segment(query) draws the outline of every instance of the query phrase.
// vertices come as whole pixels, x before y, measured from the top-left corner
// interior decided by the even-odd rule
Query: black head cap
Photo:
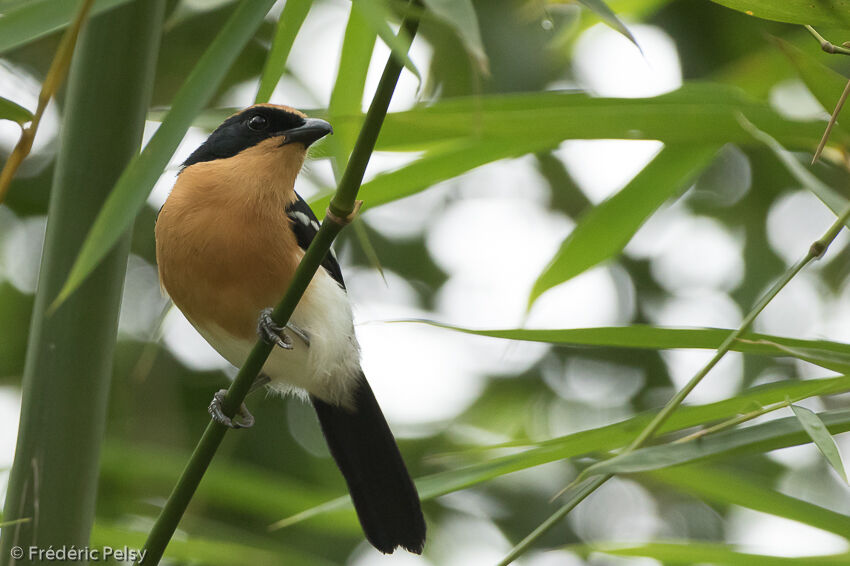
[[[269,138],[284,136],[282,145],[295,142],[300,142],[307,146],[332,131],[331,125],[322,120],[306,118],[303,114],[287,107],[268,105],[256,105],[228,118],[190,156],[183,164],[184,168],[196,163],[231,157]]]

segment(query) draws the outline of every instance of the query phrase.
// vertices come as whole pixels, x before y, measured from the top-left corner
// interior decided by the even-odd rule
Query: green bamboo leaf
[[[73,20],[79,6],[78,0],[31,0],[26,3],[14,6],[4,12],[0,20],[0,54],[33,41],[56,31],[63,29]],[[131,0],[96,0],[91,10],[92,17],[126,3]]]
[[[736,505],[803,523],[845,537],[850,533],[850,517],[803,500],[786,495],[773,489],[769,483],[759,478],[751,477],[745,472],[714,466],[710,467],[693,465],[689,465],[650,472],[645,476],[653,481],[659,481],[680,491],[697,497],[704,501],[709,501],[726,505]]]
[[[720,146],[711,145],[692,147],[667,146],[629,183],[619,192],[591,210],[579,220],[578,224],[562,244],[557,253],[534,284],[528,302],[528,308],[546,291],[562,283],[619,253],[644,222],[667,200],[687,188],[692,180],[709,164]]]
[[[360,129],[350,127],[351,124],[336,118],[342,116],[359,116],[362,112],[363,97],[366,79],[377,36],[375,29],[367,23],[360,10],[351,10],[345,32],[337,75],[327,111],[329,121],[335,125],[334,136],[327,140],[333,150],[336,160],[336,171],[343,171]]]
[[[355,144],[359,130],[348,127],[346,123],[337,123],[336,116],[361,115],[366,79],[378,33],[364,18],[360,10],[351,10],[345,31],[337,75],[327,111],[329,122],[341,124],[334,130],[334,135],[326,141],[334,157],[334,171],[337,179],[346,166],[350,154]],[[355,237],[361,249],[365,254],[369,262],[383,277],[384,275],[379,257],[361,221],[355,221],[352,226]],[[327,207],[327,201],[321,209],[323,215]]]
[[[312,4],[312,0],[287,0],[278,21],[276,33],[262,73],[255,103],[261,103],[268,102],[285,69],[288,56],[299,30],[304,22]]]
[[[7,99],[0,97],[0,119],[11,120],[21,125],[32,120],[33,116],[31,112],[25,108]]]
[[[570,65],[575,43],[583,32],[600,23],[600,16],[591,10],[578,10],[578,19],[574,10],[560,10],[556,12],[548,7],[538,12],[542,21],[553,24],[554,37],[550,38],[549,47],[558,64]],[[647,21],[655,13],[668,4],[672,0],[605,0],[605,4],[621,19],[626,18],[635,22]],[[547,4],[573,5],[577,0],[548,0]]]
[[[850,0],[748,0],[711,0],[716,3],[752,16],[769,20],[807,25],[824,25],[832,27],[841,26],[847,28],[848,24],[847,15],[850,11]]]
[[[740,120],[742,127],[750,133],[753,137],[766,145],[786,168],[793,177],[816,196],[839,217],[848,204],[847,199],[830,187],[821,181],[813,174],[773,137],[761,130],[741,115]]]
[[[818,59],[803,51],[784,39],[777,37],[771,37],[772,41],[792,64],[808,89],[826,111],[831,112],[842,93],[847,82],[847,78],[824,64]],[[810,37],[806,36],[807,41],[812,41]]]
[[[421,83],[421,76],[419,71],[408,54],[409,38],[394,33],[388,23],[390,12],[380,0],[359,0],[352,3],[353,9],[359,10],[365,21],[371,26],[397,59],[403,62],[405,68],[412,72]]]
[[[737,116],[743,114],[790,149],[809,149],[818,143],[823,132],[823,121],[800,122],[783,118],[763,102],[752,99],[736,88],[713,83],[689,83],[676,91],[655,97],[630,99],[610,98],[595,98],[583,93],[556,91],[525,94],[505,94],[445,99],[426,106],[418,106],[408,111],[389,114],[383,126],[377,149],[395,151],[418,151],[432,149],[453,139],[478,140],[513,139],[518,145],[543,140],[555,143],[568,139],[642,139],[659,140],[668,144],[721,145],[728,142],[754,144],[754,139],[740,126]],[[842,134],[835,140],[846,144],[850,139]],[[359,115],[346,118],[359,124]]]
[[[633,440],[636,434],[650,422],[657,412],[652,410],[621,422],[532,444],[528,450],[460,468],[434,474],[417,479],[415,483],[422,499],[431,499],[489,481],[497,477],[559,460],[600,453],[623,447]],[[681,407],[660,429],[663,434],[733,417],[759,407],[790,399],[799,400],[817,395],[826,395],[850,390],[850,376],[802,381],[789,381],[773,383],[753,388],[731,399],[704,405]],[[351,508],[349,496],[343,496],[279,521],[272,527],[283,528],[329,512]],[[847,425],[850,429],[850,414]]]
[[[362,210],[388,203],[417,193],[439,182],[455,177],[476,167],[505,158],[520,156],[524,154],[553,147],[558,143],[546,139],[528,140],[524,143],[508,139],[454,141],[428,153],[412,163],[395,171],[380,174],[365,184],[361,188],[364,199]],[[315,211],[324,211],[330,200],[330,195],[325,195],[309,201]]]
[[[55,308],[70,295],[91,272],[130,226],[144,203],[147,196],[195,117],[210,99],[236,57],[254,33],[275,0],[243,0],[199,61],[176,96],[170,111],[153,137],[141,153],[135,157],[124,171],[97,217],[75,261],[68,278],[51,308]]]
[[[282,519],[271,524],[268,528],[272,531],[288,527],[326,513],[343,510],[352,510],[353,508],[350,496],[345,495],[286,518]],[[423,495],[420,492],[420,498],[424,499]]]
[[[823,455],[831,466],[847,484],[847,478],[839,452],[834,440],[817,414],[806,408],[796,405],[792,405],[791,407],[794,414],[812,441]]]
[[[806,443],[811,440],[796,417],[788,417],[757,425],[719,433],[702,438],[697,442],[689,442],[657,446],[641,449],[602,461],[586,469],[585,473],[589,475],[600,475],[643,472],[714,458],[726,456],[744,451],[748,453],[764,452]],[[827,430],[834,434],[850,430],[850,410],[825,411],[819,415]]]
[[[607,25],[628,39],[642,52],[641,48],[637,41],[631,32],[603,0],[578,0],[580,3],[593,12]]]
[[[485,52],[480,32],[478,19],[471,0],[424,0],[426,7],[434,14],[446,22],[457,34],[469,54],[474,58],[482,72],[488,72],[489,65],[487,56]]]
[[[839,372],[846,372],[850,371],[850,361],[845,353],[830,351],[815,347],[814,348],[789,346],[763,339],[762,343],[776,348],[795,358],[812,363],[831,370]]]
[[[671,2],[673,0],[606,0],[606,4],[611,10],[617,14],[623,14],[636,21],[644,21],[650,17],[659,10]],[[588,22],[582,22],[579,29],[587,29],[596,23],[597,17],[590,15],[585,18],[582,13],[582,20],[588,20]],[[574,0],[549,0],[549,4],[569,4],[574,3]]]
[[[512,329],[480,330],[464,328],[425,320],[413,321],[469,334],[512,340],[542,342],[566,346],[595,346],[660,350],[665,349],[717,349],[733,330],[709,328],[680,328],[637,325],[622,327],[604,327],[569,329]],[[850,372],[850,345],[822,340],[805,340],[753,333],[748,333],[733,343],[732,350],[744,353],[773,356],[791,356],[838,372]]]
[[[796,557],[785,557],[741,552],[728,544],[687,541],[680,543],[654,543],[638,546],[626,546],[614,544],[572,545],[565,548],[584,556],[594,551],[624,557],[643,557],[652,558],[662,563],[672,565],[710,564],[718,566],[835,566],[847,564],[850,559],[850,554],[804,556]]]

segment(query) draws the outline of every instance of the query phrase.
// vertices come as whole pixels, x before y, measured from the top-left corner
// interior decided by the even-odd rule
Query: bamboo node
[[[351,223],[356,217],[358,215],[363,203],[363,200],[355,200],[354,207],[351,213],[344,217],[338,216],[331,211],[330,207],[327,208],[325,218],[343,227]]]

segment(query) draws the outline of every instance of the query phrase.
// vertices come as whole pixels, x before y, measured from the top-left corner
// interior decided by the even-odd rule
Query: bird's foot
[[[310,339],[306,332],[291,323],[287,323],[284,327],[279,325],[271,318],[272,308],[267,308],[262,310],[259,318],[257,330],[259,335],[266,343],[279,346],[284,349],[289,350],[293,349],[292,341],[284,331],[288,329],[299,338],[303,341],[306,346],[310,347]]]
[[[245,404],[242,403],[236,415],[232,419],[223,412],[222,406],[227,390],[222,389],[215,393],[213,399],[208,407],[208,411],[214,421],[227,427],[232,429],[245,428],[249,428],[253,426],[255,421],[254,417],[248,410]]]
[[[268,308],[261,310],[258,322],[257,331],[260,338],[269,344],[276,345],[284,349],[289,350],[293,349],[291,339],[285,334],[283,334],[284,327],[277,325],[271,317],[272,309]]]

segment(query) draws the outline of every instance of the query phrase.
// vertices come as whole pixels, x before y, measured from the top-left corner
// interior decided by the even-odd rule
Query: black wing
[[[287,206],[286,212],[292,224],[292,228],[298,244],[300,248],[306,251],[312,241],[317,233],[320,225],[316,216],[308,204],[296,193],[296,201]],[[321,264],[322,266],[342,288],[346,288],[340,267],[332,252],[330,252],[325,257]]]

